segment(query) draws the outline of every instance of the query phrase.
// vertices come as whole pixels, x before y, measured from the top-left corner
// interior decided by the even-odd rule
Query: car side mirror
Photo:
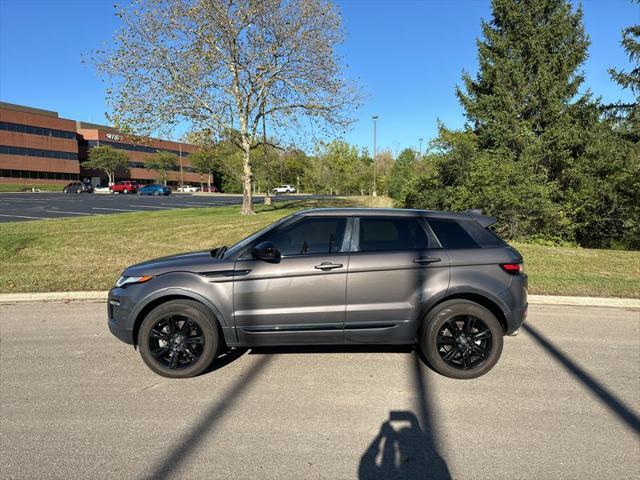
[[[277,263],[281,260],[281,255],[280,251],[276,248],[274,244],[268,241],[264,241],[253,247],[251,253],[254,258],[272,263]]]

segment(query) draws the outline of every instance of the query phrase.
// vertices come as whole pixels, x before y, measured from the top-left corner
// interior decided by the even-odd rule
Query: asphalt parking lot
[[[127,212],[158,211],[170,209],[207,207],[222,206],[242,203],[242,197],[238,195],[208,195],[174,194],[165,197],[145,196],[140,196],[133,194],[74,194],[66,195],[62,193],[0,193],[0,222],[11,222],[82,216],[103,215]],[[288,200],[318,198],[313,196],[279,195],[273,200]],[[255,203],[263,203],[263,197],[254,197]]]
[[[437,375],[425,367],[410,350],[337,348],[239,350],[219,359],[215,370],[189,380],[167,380],[147,370],[136,351],[115,339],[107,330],[104,303],[67,303],[0,305],[0,459],[0,478],[46,478],[333,479],[532,479],[637,478],[640,467],[640,311],[589,307],[531,306],[528,326],[518,337],[506,339],[502,359],[490,374],[472,381],[455,381]]]

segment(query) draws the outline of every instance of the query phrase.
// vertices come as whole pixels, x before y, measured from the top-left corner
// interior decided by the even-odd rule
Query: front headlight
[[[153,278],[153,276],[121,276],[116,283],[116,287],[123,287],[127,285],[142,283],[146,282]]]

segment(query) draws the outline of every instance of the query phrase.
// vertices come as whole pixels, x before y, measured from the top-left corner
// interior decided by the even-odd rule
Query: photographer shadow
[[[429,479],[451,479],[446,463],[429,440],[430,436],[425,434],[421,429],[417,416],[411,411],[391,411],[388,420],[381,425],[380,431],[361,458],[358,474],[359,480],[392,479],[420,480]]]

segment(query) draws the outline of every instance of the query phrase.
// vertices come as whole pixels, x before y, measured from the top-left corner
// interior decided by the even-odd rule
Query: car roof
[[[497,220],[496,218],[479,213],[479,211],[450,212],[415,209],[383,208],[320,208],[303,210],[295,213],[295,215],[313,216],[382,216],[405,217],[423,217],[453,219],[474,219],[484,227],[494,224]]]

